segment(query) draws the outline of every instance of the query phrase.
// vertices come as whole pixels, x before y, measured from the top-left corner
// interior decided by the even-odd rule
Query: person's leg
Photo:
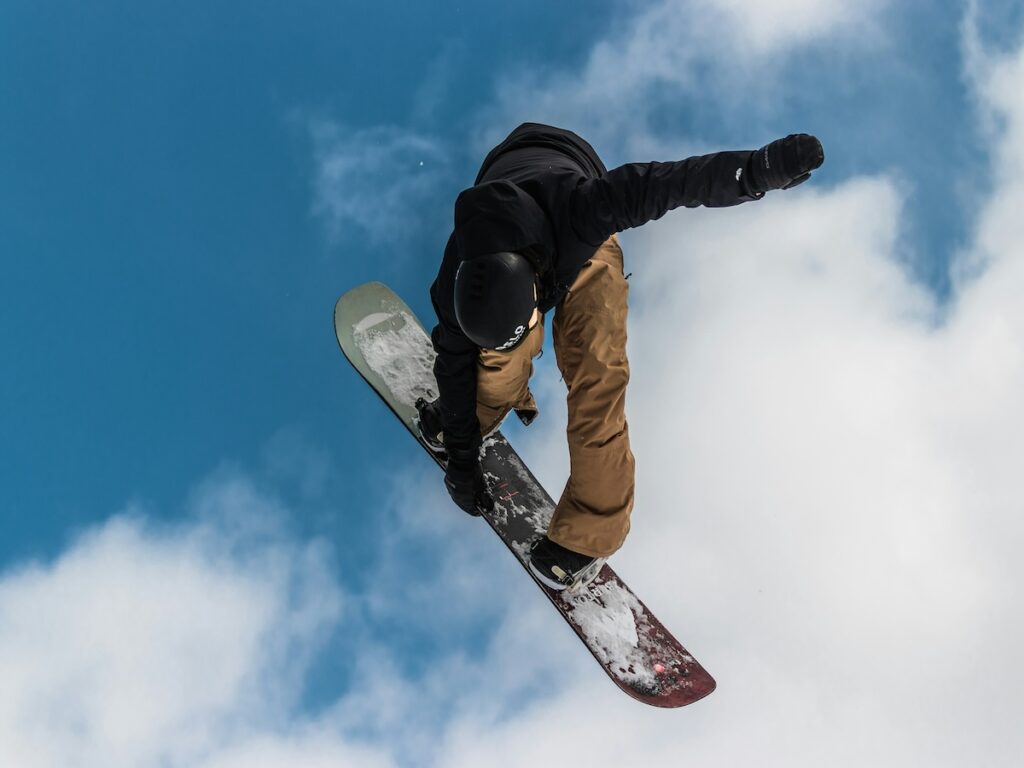
[[[539,322],[519,346],[508,352],[499,352],[492,350],[481,350],[478,360],[477,399],[477,414],[482,434],[486,435],[499,425],[510,410],[514,409],[529,420],[537,414],[537,407],[529,388],[529,380],[533,370],[533,359],[540,354],[543,343],[543,322]]]
[[[630,447],[625,411],[625,394],[630,372],[626,352],[626,325],[628,285],[623,274],[623,259],[617,236],[611,236],[584,267],[554,314],[553,337],[557,361],[568,390],[568,440],[571,474],[555,510],[548,532],[549,539],[570,550],[593,557],[606,557],[620,548],[628,532],[634,492],[634,460]]]

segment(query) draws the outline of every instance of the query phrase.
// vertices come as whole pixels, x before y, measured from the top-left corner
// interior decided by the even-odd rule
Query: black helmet
[[[536,304],[535,286],[536,276],[533,266],[524,256],[513,252],[498,252],[484,255],[461,261],[455,276],[454,302],[456,317],[462,330],[471,341],[484,349],[508,350],[516,346],[525,335]]]

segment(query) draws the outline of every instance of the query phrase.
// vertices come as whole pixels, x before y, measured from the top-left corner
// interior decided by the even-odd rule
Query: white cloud
[[[658,714],[624,707],[586,678],[543,706],[486,734],[502,743],[527,745],[517,758],[548,753],[600,765],[616,765],[624,748],[637,765],[681,757],[700,765],[1013,765],[1024,747],[1018,691],[1024,681],[1019,652],[1024,626],[1018,607],[1024,525],[1020,478],[1024,445],[1024,243],[1020,221],[1024,193],[1024,53],[974,56],[971,69],[992,146],[992,195],[978,210],[975,238],[959,260],[968,265],[949,305],[941,305],[901,270],[904,188],[889,178],[859,178],[825,191],[813,184],[732,210],[679,212],[626,237],[627,270],[632,271],[630,418],[639,474],[634,530],[613,564],[720,680],[717,693],[669,721]],[[550,419],[531,428],[525,452],[552,488],[560,488],[567,469],[560,423],[550,421],[564,395],[556,376],[535,386]],[[457,725],[446,765],[487,751],[471,724]],[[558,735],[544,731],[557,711]]]
[[[883,0],[873,0],[855,4],[832,0],[786,0],[769,4],[743,2],[739,0],[715,0],[709,6],[720,14],[725,38],[733,43],[727,47],[761,55],[792,52],[792,46],[858,36],[866,37],[878,32],[877,19],[886,4]],[[684,13],[690,2],[678,10]]]
[[[219,764],[222,756],[241,747],[255,730],[269,738],[295,712],[307,666],[339,618],[343,599],[331,577],[323,546],[289,544],[273,523],[280,515],[274,504],[260,497],[243,477],[227,475],[201,489],[195,504],[201,522],[174,528],[152,527],[138,514],[121,515],[82,536],[55,563],[30,565],[5,575],[0,584],[0,764],[7,766],[163,766]]]
[[[412,473],[373,514],[379,517],[383,533],[365,592],[342,591],[330,550],[324,542],[299,542],[284,527],[292,513],[245,475],[230,469],[218,471],[198,486],[189,503],[188,523],[157,526],[135,509],[84,533],[54,562],[25,565],[0,577],[0,765],[31,768],[75,766],[193,768],[427,765],[433,763],[448,722],[468,715],[494,722],[521,708],[549,686],[580,672],[575,639],[569,632],[555,639],[552,655],[534,654],[536,639],[559,623],[486,525],[449,507],[432,466],[429,476]],[[318,676],[332,637],[352,656],[345,664],[352,675],[346,690],[314,712],[303,707],[305,684]],[[426,654],[434,661],[421,670],[411,669],[402,647],[411,637],[442,647]],[[470,653],[479,643],[466,639],[484,623],[500,641]],[[303,448],[320,463],[320,453]]]

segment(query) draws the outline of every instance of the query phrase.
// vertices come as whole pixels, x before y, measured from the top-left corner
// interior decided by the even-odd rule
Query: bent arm
[[[478,347],[463,334],[457,323],[449,303],[439,300],[440,283],[445,282],[439,278],[431,288],[431,299],[439,321],[432,331],[431,337],[436,356],[434,364],[434,371],[439,393],[439,402],[446,447],[477,447],[480,440],[480,429],[476,414],[476,395]]]
[[[446,446],[469,446],[479,442],[479,425],[476,414],[476,387],[478,351],[475,347],[469,351],[458,353],[445,349],[445,333],[441,325],[434,328],[432,339],[437,355],[434,365],[434,372],[439,392],[439,402]]]

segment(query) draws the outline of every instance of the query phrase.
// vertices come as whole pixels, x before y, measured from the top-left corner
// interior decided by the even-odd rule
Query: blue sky
[[[318,115],[354,127],[407,123],[423,69],[450,54],[462,63],[484,58],[485,67],[451,67],[466,98],[455,99],[443,121],[458,121],[513,53],[535,51],[546,43],[527,29],[494,45],[496,30],[510,26],[497,10],[467,11],[407,4],[372,12],[329,4],[235,6],[183,5],[166,11],[127,4],[41,6],[17,2],[4,6],[3,249],[8,272],[4,292],[4,349],[14,350],[4,382],[5,434],[17,436],[5,445],[4,521],[20,534],[4,541],[4,557],[55,551],[69,527],[86,524],[135,496],[173,517],[190,482],[224,459],[256,464],[264,444],[282,429],[296,430],[349,465],[348,437],[368,434],[379,414],[349,406],[364,393],[338,362],[329,319],[335,295],[368,278],[386,279],[423,311],[433,249],[425,243],[414,256],[380,253],[358,232],[344,244],[327,242],[322,222],[312,216],[313,158],[307,121]],[[372,492],[361,466],[344,469],[344,492],[364,502]]]
[[[401,436],[376,433],[377,412],[351,405],[367,402],[359,384],[339,364],[326,322],[334,295],[369,278],[387,281],[427,317],[426,290],[445,236],[450,198],[469,182],[479,158],[460,147],[498,80],[521,66],[556,71],[576,65],[596,37],[607,35],[630,9],[609,4],[558,7],[543,3],[483,6],[400,4],[376,10],[312,2],[298,6],[183,4],[170,11],[113,3],[93,6],[7,3],[4,13],[3,235],[6,269],[3,330],[11,374],[4,378],[5,434],[3,521],[20,532],[2,543],[5,558],[56,550],[69,528],[88,524],[131,498],[142,498],[165,514],[176,516],[184,488],[222,460],[257,464],[263,445],[281,430],[295,431],[345,465],[335,491],[364,504],[375,493],[345,442],[381,436],[385,453],[402,450]],[[793,130],[815,130],[828,139],[829,161],[823,183],[857,172],[900,171],[915,192],[910,202],[917,272],[937,290],[945,290],[945,262],[971,222],[961,211],[945,162],[968,168],[980,155],[955,55],[959,18],[931,4],[917,4],[912,11],[886,14],[904,33],[861,56],[842,53],[809,76],[800,57],[786,66],[781,108],[723,94],[657,94],[654,126],[658,133],[695,135],[708,147],[750,146]],[[405,243],[368,243],[367,232],[348,226],[344,238],[328,238],[324,220],[311,215],[315,173],[311,120],[327,120],[353,132],[383,125],[428,134],[446,147],[452,170],[430,195],[432,219],[405,212],[416,235]],[[392,168],[396,184],[420,169]],[[622,162],[633,159],[610,147],[607,155]]]
[[[957,628],[967,615],[1003,638],[1021,633],[998,619],[1004,589],[1017,575],[996,542],[1020,541],[1003,512],[1019,507],[1007,458],[1017,451],[1019,345],[993,328],[1021,328],[1010,302],[1022,257],[998,203],[1020,199],[1013,177],[1023,16],[1013,3],[784,2],[772,13],[718,2],[320,3],[50,3],[7,1],[0,8],[0,341],[0,525],[0,655],[12,666],[42,628],[10,606],[38,589],[42,615],[75,604],[85,624],[127,621],[162,594],[195,640],[252,663],[238,677],[280,695],[279,709],[253,711],[247,686],[226,681],[223,701],[183,703],[165,721],[240,720],[296,766],[332,755],[349,764],[453,764],[452,754],[488,756],[471,738],[474,723],[497,739],[540,738],[548,709],[596,696],[614,714],[621,703],[485,529],[471,526],[447,500],[432,467],[339,355],[330,318],[336,296],[367,279],[387,282],[430,324],[428,290],[449,230],[451,204],[492,142],[526,119],[563,124],[590,139],[610,165],[762,144],[792,131],[816,132],[828,159],[805,190],[725,213],[680,211],[625,238],[634,258],[631,420],[641,467],[637,529],[619,567],[724,684],[671,742],[651,737],[657,755],[692,747],[696,764],[715,764],[715,735],[736,728],[755,747],[764,736],[744,718],[744,677],[761,659],[746,638],[761,630],[806,674],[781,696],[798,712],[779,733],[801,732],[800,685],[826,700],[846,682],[810,645],[855,636],[840,613],[821,620],[835,635],[800,626],[800,614],[851,597],[865,643],[949,587],[963,612],[918,620],[901,637]],[[536,383],[547,423],[512,435],[553,492],[564,482],[559,383],[549,354]],[[247,743],[220,734],[181,753],[167,751],[165,732],[146,733],[124,764],[228,764],[247,755]],[[874,569],[849,555],[873,603],[825,562],[850,541],[870,542],[882,565]],[[964,719],[967,734],[992,736],[991,764],[1006,764],[1015,739],[981,716]],[[822,738],[839,744],[851,712],[871,694],[858,690],[823,715]],[[104,612],[102,563],[115,583],[138,581],[121,614]],[[98,646],[160,649],[161,623]],[[756,538],[778,547],[764,563],[747,556],[742,577],[722,575]],[[945,714],[909,716],[912,735],[945,731]],[[224,621],[187,610],[206,594],[223,596]],[[779,764],[825,759],[826,747],[778,751]],[[247,628],[272,648],[248,656],[232,644]],[[420,696],[438,713],[413,715],[400,700]],[[893,754],[914,760],[914,747],[890,733]],[[806,569],[832,592],[802,593]],[[671,551],[654,532],[674,531],[685,546]],[[117,730],[81,753],[104,756]],[[763,687],[746,701],[779,708]],[[957,634],[958,650],[994,647]],[[646,720],[635,727],[662,734],[667,720]],[[167,668],[201,677],[187,657]],[[159,591],[184,572],[180,595]],[[791,634],[768,626],[781,613]],[[673,403],[667,422],[653,403]],[[685,599],[665,586],[687,583]]]

